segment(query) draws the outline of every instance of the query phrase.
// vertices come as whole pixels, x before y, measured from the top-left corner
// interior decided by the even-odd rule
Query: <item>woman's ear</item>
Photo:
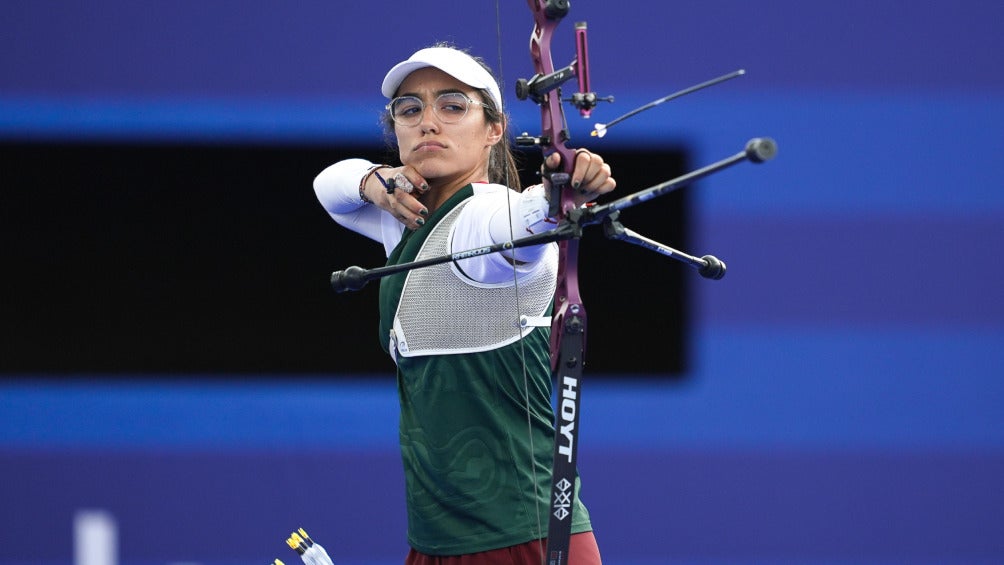
[[[489,130],[487,140],[489,146],[497,144],[502,138],[505,133],[506,128],[505,117],[499,123],[488,122]]]

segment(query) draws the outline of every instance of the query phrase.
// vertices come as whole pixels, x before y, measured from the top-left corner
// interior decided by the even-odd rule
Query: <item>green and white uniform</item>
[[[410,271],[383,278],[380,287],[380,335],[384,348],[396,361],[400,406],[400,442],[406,482],[409,545],[429,555],[461,555],[520,544],[547,535],[554,430],[548,327],[519,328],[519,316],[549,316],[557,266],[557,248],[551,243],[538,261],[518,267],[518,313],[512,266],[507,263],[508,279],[479,284],[468,275],[479,270],[478,261],[505,261],[496,254]],[[476,231],[483,222],[457,221],[465,211],[481,214],[491,199],[505,201],[505,186],[476,184],[465,187],[432,214],[420,230],[404,230],[388,258],[388,266],[468,249],[467,245],[482,236],[458,233],[458,225]],[[591,531],[588,513],[577,497],[574,508],[572,533]],[[386,223],[379,229],[352,227],[388,244]],[[346,213],[326,206],[337,220]]]

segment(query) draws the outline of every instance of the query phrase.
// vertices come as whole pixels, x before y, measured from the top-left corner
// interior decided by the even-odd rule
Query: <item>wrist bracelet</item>
[[[359,185],[359,198],[365,203],[371,203],[374,202],[365,195],[365,185],[370,176],[377,170],[383,168],[391,168],[391,165],[382,164],[378,164],[370,167],[366,172],[362,178]]]

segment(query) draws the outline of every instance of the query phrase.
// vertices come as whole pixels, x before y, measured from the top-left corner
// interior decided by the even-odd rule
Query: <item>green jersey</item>
[[[468,348],[459,353],[403,355],[393,336],[401,326],[396,320],[409,272],[383,278],[380,289],[381,341],[396,360],[400,406],[400,442],[406,482],[409,545],[429,555],[460,555],[510,546],[546,536],[554,439],[554,416],[552,407],[548,328],[535,328],[518,339],[493,347]],[[388,259],[389,266],[414,260],[432,234],[470,198],[477,198],[471,185],[461,190],[431,216],[422,230],[408,231]],[[454,319],[469,313],[432,309],[422,314],[423,331],[446,333],[456,328]],[[588,513],[578,498],[578,479],[572,531],[576,533],[591,530]],[[448,266],[441,272],[459,278],[458,272]],[[494,299],[486,287],[484,303]],[[476,284],[469,292],[483,292]]]

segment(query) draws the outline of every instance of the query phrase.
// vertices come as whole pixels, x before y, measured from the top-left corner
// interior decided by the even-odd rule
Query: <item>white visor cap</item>
[[[496,108],[501,111],[502,101],[500,90],[496,82],[489,72],[469,55],[459,50],[448,47],[433,47],[418,50],[407,60],[397,64],[387,73],[382,84],[382,94],[388,98],[393,98],[400,85],[408,75],[419,69],[427,67],[435,67],[471,87],[487,90],[496,104]]]

